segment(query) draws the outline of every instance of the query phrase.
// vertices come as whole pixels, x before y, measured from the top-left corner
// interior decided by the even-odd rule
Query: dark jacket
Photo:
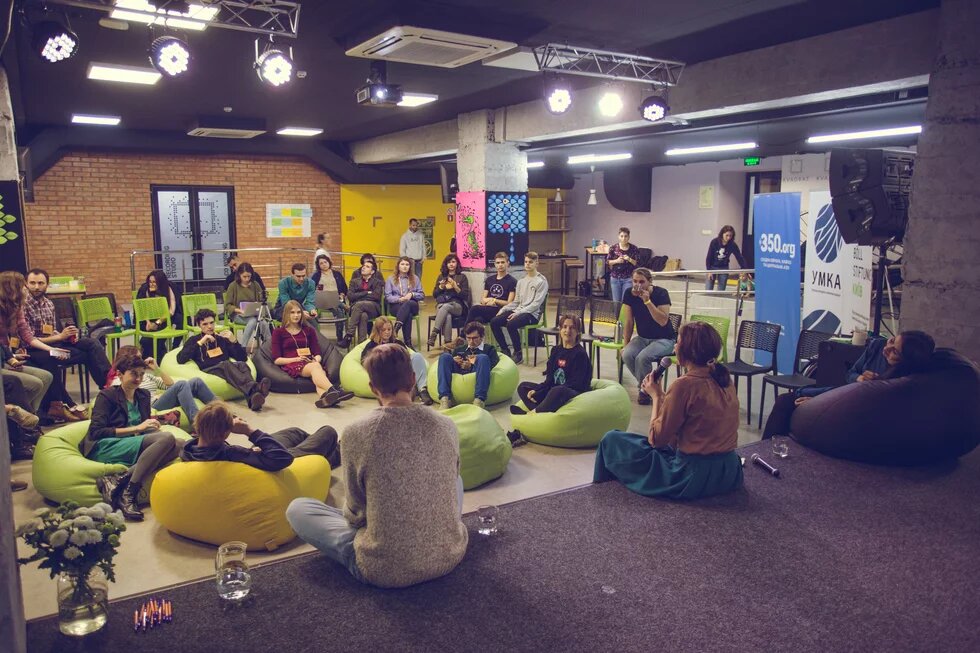
[[[370,279],[367,292],[361,289],[361,275],[360,270],[356,270],[352,275],[348,288],[348,300],[351,305],[358,301],[367,300],[377,302],[380,306],[384,292],[384,281],[376,272]]]
[[[464,344],[455,348],[452,353],[453,358],[458,356],[465,358],[474,354],[485,354],[488,358],[492,370],[499,362],[499,356],[496,349],[493,345],[483,342],[483,351],[477,350],[471,350],[468,346]]]
[[[348,286],[342,275],[338,271],[331,269],[330,271],[333,275],[338,289],[338,294],[346,296],[348,293]],[[311,275],[311,279],[318,290],[320,290],[319,286],[322,273],[318,270]]]
[[[463,309],[463,315],[465,315],[469,308],[471,296],[467,277],[462,274],[456,274],[454,278],[460,289],[460,291],[440,289],[439,284],[448,277],[440,274],[433,288],[432,296],[438,304],[454,301],[460,303]]]
[[[229,340],[215,334],[216,339],[222,350],[222,354],[214,357],[204,355],[204,348],[200,346],[199,342],[203,335],[199,333],[187,339],[181,350],[177,354],[177,363],[184,364],[193,360],[201,370],[205,370],[218,364],[223,361],[232,359],[242,361],[247,361],[247,351],[235,340]]]
[[[249,448],[231,445],[226,442],[214,447],[204,447],[199,445],[199,439],[195,437],[184,443],[179,454],[180,459],[184,461],[224,461],[244,463],[262,470],[273,472],[281,470],[289,466],[293,460],[293,456],[278,442],[266,433],[256,429],[247,437],[261,451],[257,452]]]
[[[747,267],[744,259],[739,248],[733,239],[723,246],[720,239],[716,237],[712,239],[709,245],[706,257],[706,269],[717,269],[726,270],[730,268],[730,258],[733,254],[742,269]]]
[[[544,374],[545,380],[537,386],[535,396],[538,401],[542,400],[550,389],[558,385],[563,385],[580,393],[591,390],[592,368],[588,354],[582,345],[577,345],[571,349],[566,349],[559,344],[552,349]],[[564,383],[559,383],[555,373],[562,368],[565,372],[558,377],[564,377]],[[565,361],[563,369],[560,364],[561,359]]]
[[[128,427],[128,421],[127,400],[122,386],[112,386],[98,393],[92,411],[91,420],[88,431],[81,444],[80,449],[83,455],[87,456],[95,446],[98,440],[105,438],[117,437],[115,429]],[[140,413],[141,419],[145,421],[150,418],[151,398],[149,391],[137,387],[134,397]]]
[[[261,289],[264,293],[267,290],[262,279],[258,272],[253,272],[252,281],[256,283]],[[225,279],[225,286],[226,290],[231,284],[236,281],[236,272],[232,271]]]
[[[175,286],[171,284],[170,289],[174,298],[175,311],[172,315],[171,320],[171,326],[175,328],[183,328],[182,301],[181,293],[177,290]],[[150,294],[147,283],[144,282],[137,291],[137,299],[160,296],[166,297],[169,303],[169,296],[158,293]]]
[[[857,383],[857,378],[865,371],[874,372],[880,376],[884,376],[888,371],[890,366],[882,351],[888,341],[884,338],[875,338],[868,342],[862,354],[847,372],[845,384]],[[831,386],[821,387],[809,386],[796,391],[796,397],[815,397],[835,388]]]

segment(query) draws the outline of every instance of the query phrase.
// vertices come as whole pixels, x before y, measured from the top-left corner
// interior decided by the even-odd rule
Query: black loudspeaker
[[[630,166],[628,167],[612,167],[603,171],[603,181],[606,198],[610,205],[619,210],[630,212],[650,212],[652,204],[652,166]]]
[[[456,194],[459,188],[458,183],[458,170],[456,166],[452,164],[440,164],[440,178],[443,203],[450,204],[455,204]]]
[[[901,239],[904,235],[908,218],[909,196],[914,165],[915,153],[889,150],[837,148],[831,151],[829,181],[835,218],[845,242],[866,245],[875,245]]]

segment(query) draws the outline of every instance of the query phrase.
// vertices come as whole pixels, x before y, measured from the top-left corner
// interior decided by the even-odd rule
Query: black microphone
[[[780,474],[779,470],[771,465],[765,461],[757,454],[752,454],[751,459],[753,463],[763,468],[776,478],[780,478]]]
[[[653,381],[656,383],[660,382],[660,380],[666,371],[671,366],[671,362],[669,357],[664,357],[659,360],[657,368],[653,371]]]

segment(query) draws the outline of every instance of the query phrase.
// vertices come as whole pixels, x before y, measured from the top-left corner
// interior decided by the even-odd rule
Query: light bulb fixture
[[[719,152],[753,149],[759,146],[754,142],[746,142],[744,143],[736,143],[684,148],[673,148],[665,151],[665,155],[670,156]]]
[[[591,154],[569,156],[567,160],[568,164],[572,165],[588,163],[596,163],[618,161],[631,159],[631,153],[616,153],[614,154],[605,154],[601,155]]]
[[[921,125],[910,126],[844,133],[821,135],[808,137],[806,142],[810,144],[854,140],[880,138],[895,136],[913,135],[921,133],[922,129]]]
[[[560,202],[562,201],[562,197],[560,188],[556,188],[556,192],[554,200],[556,202]]]
[[[78,36],[66,26],[57,21],[50,20],[39,23],[32,28],[32,47],[36,54],[43,60],[50,63],[57,63],[69,59],[77,53],[79,42]]]
[[[608,91],[603,94],[598,103],[598,107],[600,112],[603,116],[612,118],[618,116],[623,108],[623,101],[621,96],[618,92],[612,91]]]
[[[557,81],[550,84],[546,85],[545,96],[545,102],[547,110],[552,114],[557,115],[565,113],[570,107],[572,103],[571,91],[567,85]]]
[[[595,165],[590,166],[591,174],[592,188],[590,189],[589,196],[587,200],[587,205],[593,206],[597,205],[596,191],[595,186]]]
[[[294,68],[292,48],[280,49],[271,41],[260,54],[259,49],[259,38],[255,43],[256,54],[254,67],[260,80],[273,87],[279,87],[287,84],[292,80]]]
[[[542,168],[546,165],[544,161],[528,161],[526,165],[527,169],[533,169]]]
[[[185,41],[174,36],[161,36],[152,41],[149,56],[151,64],[163,74],[169,77],[176,77],[188,71],[191,58],[190,50]]]
[[[658,96],[651,96],[642,101],[639,107],[640,114],[643,119],[653,123],[661,120],[666,116],[669,109],[665,100]]]

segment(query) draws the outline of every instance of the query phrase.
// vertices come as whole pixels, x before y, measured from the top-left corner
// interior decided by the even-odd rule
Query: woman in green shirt
[[[225,307],[225,315],[235,323],[245,325],[242,344],[247,346],[256,330],[259,329],[259,338],[263,341],[269,341],[270,330],[268,322],[259,322],[256,316],[244,317],[240,304],[244,302],[263,302],[264,289],[254,280],[255,274],[253,267],[248,262],[242,262],[236,270],[234,281],[230,283],[224,295]]]

